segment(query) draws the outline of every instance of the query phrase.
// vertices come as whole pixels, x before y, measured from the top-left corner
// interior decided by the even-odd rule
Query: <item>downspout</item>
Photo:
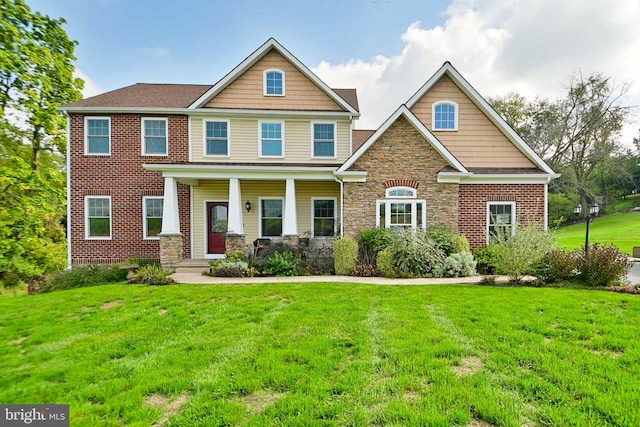
[[[547,178],[547,180],[544,185],[544,230],[548,232],[548,186],[551,179],[552,178]]]
[[[67,266],[66,270],[72,270],[72,238],[71,215],[71,158],[70,117],[65,109],[64,114],[67,120],[67,138],[66,161],[66,180],[67,202],[67,219],[66,223],[67,245]]]
[[[335,181],[339,183],[340,185],[340,237],[344,237],[344,184],[342,180],[341,180],[336,176],[334,176]]]

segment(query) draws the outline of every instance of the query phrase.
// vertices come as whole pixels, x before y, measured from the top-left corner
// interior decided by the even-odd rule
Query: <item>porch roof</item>
[[[340,165],[336,164],[298,164],[264,163],[190,163],[188,164],[143,164],[145,170],[162,172],[163,176],[176,178],[178,181],[192,185],[198,185],[198,180],[217,179],[228,179],[232,178],[264,180],[283,179],[292,178],[298,180],[336,181],[334,173]]]

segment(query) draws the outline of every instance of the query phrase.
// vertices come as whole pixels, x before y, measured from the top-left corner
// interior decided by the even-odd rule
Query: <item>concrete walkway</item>
[[[630,259],[633,263],[633,265],[628,275],[627,276],[628,281],[632,284],[635,284],[640,285],[640,259],[635,258],[637,259]]]

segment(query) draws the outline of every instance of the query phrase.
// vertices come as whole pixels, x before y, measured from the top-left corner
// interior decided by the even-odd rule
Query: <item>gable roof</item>
[[[280,54],[325,93],[342,108],[356,116],[360,115],[357,109],[353,106],[351,102],[347,102],[337,91],[330,88],[309,69],[278,42],[274,38],[270,38],[261,46],[213,86],[192,103],[188,108],[193,109],[200,108],[207,104],[208,102],[245,72],[269,52],[274,49]],[[343,92],[342,94],[348,97],[352,97],[352,93]]]
[[[555,175],[555,173],[546,163],[506,122],[491,106],[462,76],[448,60],[407,102],[406,106],[410,109],[446,74],[469,98],[498,128],[511,142],[521,152],[538,167],[546,173]]]
[[[375,130],[368,130],[352,129],[352,145],[354,151],[360,148],[375,132]]]
[[[336,172],[345,172],[372,146],[401,115],[405,117],[424,137],[437,152],[458,172],[467,173],[467,170],[453,155],[426,127],[403,103],[371,136],[365,143],[357,149]]]

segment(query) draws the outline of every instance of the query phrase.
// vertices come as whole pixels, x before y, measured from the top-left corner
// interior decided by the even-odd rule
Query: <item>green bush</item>
[[[426,232],[426,236],[433,240],[440,249],[448,256],[454,253],[455,239],[456,234],[448,227],[441,225],[433,225],[428,228]]]
[[[125,281],[127,277],[127,270],[122,269],[118,266],[104,266],[97,265],[84,268],[76,268],[47,277],[46,283],[42,288],[43,293],[52,291],[99,285],[109,283],[113,283]]]
[[[438,276],[445,277],[468,277],[476,274],[476,267],[477,263],[470,252],[458,252],[460,253],[455,253],[446,258],[442,266],[438,272]]]
[[[213,260],[208,263],[211,267],[208,275],[222,277],[241,277],[245,276],[249,267],[248,264],[248,259],[244,252],[240,251],[231,251],[225,253],[225,258]],[[242,272],[242,275],[238,276],[233,272],[239,268]],[[218,271],[222,266],[223,270],[219,275]],[[244,265],[244,268],[240,268]]]
[[[256,268],[259,271],[264,271],[269,262],[269,260],[274,254],[279,253],[292,252],[297,258],[301,258],[302,252],[300,248],[284,242],[276,241],[257,250],[249,261],[249,265]]]
[[[390,249],[388,248],[378,252],[376,260],[376,267],[378,275],[387,278],[394,278],[398,276],[398,272],[393,263],[393,255]]]
[[[544,255],[539,263],[536,267],[534,275],[543,283],[554,283],[573,279],[578,271],[578,260],[575,252],[571,252],[562,250],[555,250]]]
[[[216,266],[214,274],[217,277],[245,277],[248,275],[249,267],[247,262],[243,261],[226,261]]]
[[[136,284],[145,284],[153,286],[163,286],[175,283],[173,279],[169,277],[172,273],[171,271],[163,269],[160,265],[154,264],[148,264],[130,273],[128,279],[129,283]]]
[[[588,256],[585,256],[583,249],[574,251],[578,259],[578,267],[584,281],[591,286],[606,286],[622,281],[631,268],[631,264],[628,259],[627,255],[622,253],[617,247],[611,244],[607,245],[601,245],[597,243],[590,247]]]
[[[419,230],[413,230],[407,229],[394,234],[389,248],[392,254],[393,263],[400,273],[404,275],[419,277],[434,277],[441,267],[445,257],[445,253],[440,247],[426,232]]]
[[[334,267],[336,275],[346,275],[350,274],[357,264],[358,254],[358,244],[355,239],[348,237],[344,237],[337,240],[334,246]]]
[[[359,233],[360,253],[360,258],[363,263],[374,264],[378,253],[388,246],[392,237],[391,232],[389,229],[382,227],[377,227],[364,230]]]
[[[498,273],[508,275],[511,281],[518,284],[526,274],[535,274],[535,268],[546,254],[556,249],[555,239],[552,235],[537,227],[533,226],[521,226],[516,229],[516,234],[512,237],[508,232],[498,233],[495,237],[495,245],[497,249],[496,259],[497,263]]]
[[[452,250],[452,254],[460,253],[465,252],[471,252],[470,244],[466,236],[459,234],[455,234],[453,240]]]
[[[376,275],[376,269],[373,265],[367,264],[357,264],[355,268],[351,271],[350,275],[352,276],[361,277],[372,277]]]
[[[497,269],[497,258],[498,248],[494,245],[488,245],[488,246],[476,249],[472,251],[472,253],[477,263],[476,268],[478,273],[482,275],[491,275],[496,273]]]
[[[299,274],[298,263],[293,252],[288,251],[286,252],[275,252],[268,260],[268,262],[263,271],[265,274],[279,276],[277,277],[288,276],[295,276]]]
[[[548,193],[548,222],[550,227],[554,228],[566,223],[575,216],[573,211],[575,206],[575,197],[569,197],[562,193]]]

